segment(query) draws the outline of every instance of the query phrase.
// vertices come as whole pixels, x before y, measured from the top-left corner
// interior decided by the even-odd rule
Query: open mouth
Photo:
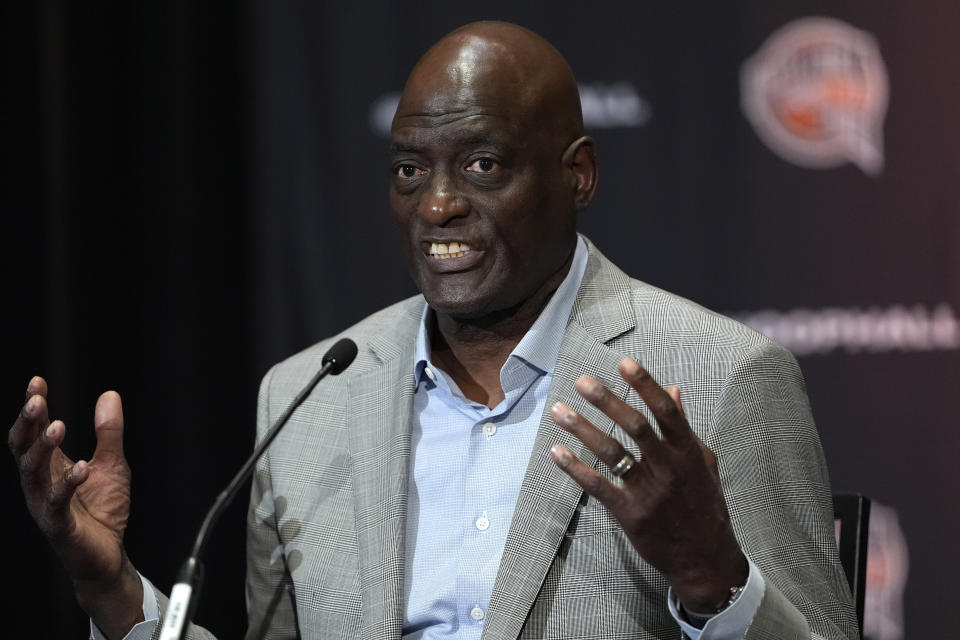
[[[427,253],[433,258],[442,260],[446,259],[463,257],[470,252],[470,248],[468,244],[464,242],[460,242],[440,243],[432,242]]]

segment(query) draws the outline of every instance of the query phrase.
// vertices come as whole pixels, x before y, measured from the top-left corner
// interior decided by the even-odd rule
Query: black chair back
[[[860,633],[862,638],[866,579],[866,573],[870,508],[870,499],[858,493],[838,493],[833,495],[835,521],[838,525],[838,546],[840,558],[854,599]]]

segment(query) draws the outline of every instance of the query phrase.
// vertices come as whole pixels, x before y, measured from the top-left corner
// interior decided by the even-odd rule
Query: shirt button
[[[424,372],[429,379],[435,382],[436,378],[436,377],[433,371],[428,367],[424,368]]]
[[[475,523],[476,528],[481,531],[484,531],[488,529],[490,525],[489,519],[485,515],[478,518]]]
[[[482,430],[485,435],[489,437],[494,435],[497,430],[497,426],[493,423],[488,422],[483,425]]]
[[[479,621],[483,619],[486,613],[479,607],[475,607],[471,609],[470,614],[474,620]]]

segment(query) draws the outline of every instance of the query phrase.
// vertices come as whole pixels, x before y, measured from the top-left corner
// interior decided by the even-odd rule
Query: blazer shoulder
[[[794,359],[792,354],[783,346],[752,328],[735,319],[703,306],[687,298],[664,290],[639,280],[630,278],[633,310],[636,316],[638,332],[658,341],[689,343],[695,341],[702,347],[709,345],[722,351],[762,353],[779,358]]]
[[[739,321],[707,308],[689,299],[629,276],[605,256],[587,239],[590,257],[574,312],[574,318],[590,332],[606,342],[611,336],[619,336],[618,343],[639,350],[637,355],[649,355],[650,351],[673,350],[688,354],[692,352],[736,360],[747,352],[767,352],[791,359],[792,355],[782,346]]]
[[[319,368],[324,354],[340,338],[350,338],[358,345],[358,353],[355,360],[343,375],[349,377],[364,373],[379,365],[382,360],[398,354],[415,342],[425,301],[421,295],[416,295],[377,311],[342,331],[318,342],[286,358],[273,366],[263,378],[304,380],[305,372],[311,374]]]

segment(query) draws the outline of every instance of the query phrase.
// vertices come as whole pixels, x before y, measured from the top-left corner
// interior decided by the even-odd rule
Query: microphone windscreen
[[[358,347],[354,341],[348,338],[342,338],[331,347],[322,358],[322,363],[325,367],[328,363],[332,363],[330,373],[336,375],[345,370],[353,361],[358,351]]]

